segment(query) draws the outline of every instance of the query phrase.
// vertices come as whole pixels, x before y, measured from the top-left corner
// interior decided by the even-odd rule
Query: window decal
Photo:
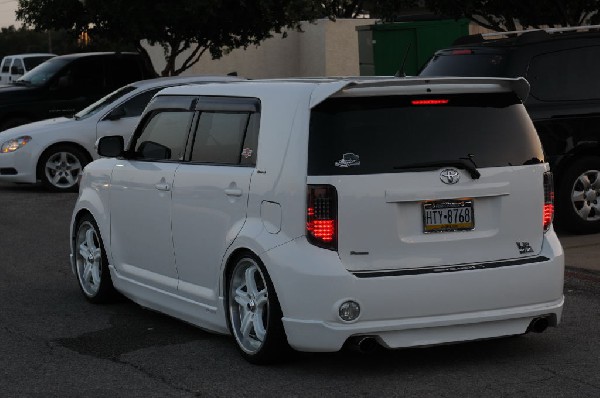
[[[340,160],[335,162],[335,166],[338,167],[345,168],[353,166],[359,166],[360,164],[360,160],[359,155],[357,155],[353,153],[344,153],[342,159]]]
[[[241,151],[241,156],[247,159],[251,157],[253,153],[253,150],[249,148],[244,148],[242,152]]]

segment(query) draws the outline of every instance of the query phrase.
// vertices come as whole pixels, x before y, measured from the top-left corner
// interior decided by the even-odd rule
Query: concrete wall
[[[301,32],[289,31],[287,37],[283,38],[279,35],[265,41],[259,47],[253,46],[246,49],[237,49],[217,60],[212,60],[209,54],[205,54],[199,62],[186,71],[181,75],[212,74],[221,75],[236,71],[240,76],[250,78],[266,78],[320,76],[342,76],[359,75],[358,46],[358,36],[354,27],[374,23],[375,19],[354,19],[331,21],[326,18],[312,23],[303,23]],[[165,65],[162,47],[146,45],[152,59],[155,69],[159,74]]]

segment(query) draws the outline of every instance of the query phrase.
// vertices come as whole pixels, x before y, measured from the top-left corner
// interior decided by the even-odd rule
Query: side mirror
[[[124,108],[120,106],[111,111],[106,117],[107,120],[109,120],[113,121],[118,120],[126,116],[126,112]]]
[[[122,155],[124,151],[124,138],[121,136],[105,136],[100,138],[97,142],[96,146],[99,156],[104,157],[118,157]]]

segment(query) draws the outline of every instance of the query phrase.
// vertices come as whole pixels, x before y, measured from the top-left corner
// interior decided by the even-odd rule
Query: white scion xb
[[[212,331],[232,334],[243,356],[253,363],[265,363],[281,357],[287,347],[305,351],[337,351],[346,343],[368,348],[377,345],[392,348],[438,344],[538,332],[559,323],[563,306],[564,254],[552,226],[553,208],[552,178],[536,133],[522,103],[529,87],[524,79],[453,78],[356,79],[253,80],[225,85],[213,84],[169,88],[158,93],[147,107],[127,148],[120,137],[103,137],[98,145],[102,158],[86,166],[71,224],[72,267],[85,298],[95,303],[111,299],[115,289],[145,307],[160,311]]]

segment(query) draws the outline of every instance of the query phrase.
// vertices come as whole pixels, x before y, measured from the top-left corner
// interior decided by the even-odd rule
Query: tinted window
[[[188,133],[193,116],[193,112],[171,111],[155,112],[146,123],[140,135],[134,139],[132,146],[134,149],[133,158],[141,160],[183,160]]]
[[[416,97],[398,96],[350,98],[330,98],[313,109],[311,116],[310,129],[308,174],[313,175],[365,174],[402,172],[409,170],[412,165],[460,159],[471,162],[470,157],[478,168],[536,163],[544,159],[539,139],[524,107],[512,93],[501,94],[479,94],[445,95],[441,97]],[[447,104],[433,105],[412,105],[414,99],[441,99],[448,100]]]
[[[419,74],[421,76],[458,76],[477,77],[481,76],[492,77],[502,77],[506,76],[506,68],[507,66],[506,55],[500,54],[482,54],[470,53],[472,54],[442,55],[436,55],[428,62]]]
[[[45,85],[48,81],[56,75],[58,71],[70,62],[71,60],[63,58],[53,58],[39,65],[18,79],[18,81],[34,86],[41,86]]]
[[[144,77],[141,67],[137,57],[122,56],[122,57],[106,57],[107,66],[108,87],[117,88],[129,83],[143,79]]]
[[[83,110],[74,115],[76,119],[81,119],[86,118],[96,113],[110,104],[116,101],[127,94],[136,89],[136,87],[130,86],[125,86],[107,95],[96,102],[83,109]]]
[[[600,46],[579,48],[543,54],[535,57],[531,60],[527,77],[531,84],[531,95],[540,100],[546,101],[569,100],[583,100],[600,98],[600,73],[598,69],[600,62]]]
[[[147,105],[152,98],[156,93],[163,88],[156,88],[144,92],[133,97],[125,102],[122,106],[125,112],[126,117],[131,117],[140,116]]]
[[[28,57],[24,58],[24,62],[26,69],[26,70],[30,70],[37,66],[43,62],[53,57],[51,56],[36,56],[32,57]]]
[[[2,73],[9,73],[11,63],[12,59],[10,58],[4,58],[4,60],[2,64]]]
[[[239,164],[242,156],[252,155],[251,148],[242,154],[245,135],[249,120],[250,113],[231,113],[209,112],[204,111],[200,115],[198,125],[194,141],[190,160],[194,162],[228,164]]]
[[[11,69],[14,68],[20,68],[21,71],[24,72],[23,70],[24,66],[22,61],[19,59],[15,59],[11,67]]]

